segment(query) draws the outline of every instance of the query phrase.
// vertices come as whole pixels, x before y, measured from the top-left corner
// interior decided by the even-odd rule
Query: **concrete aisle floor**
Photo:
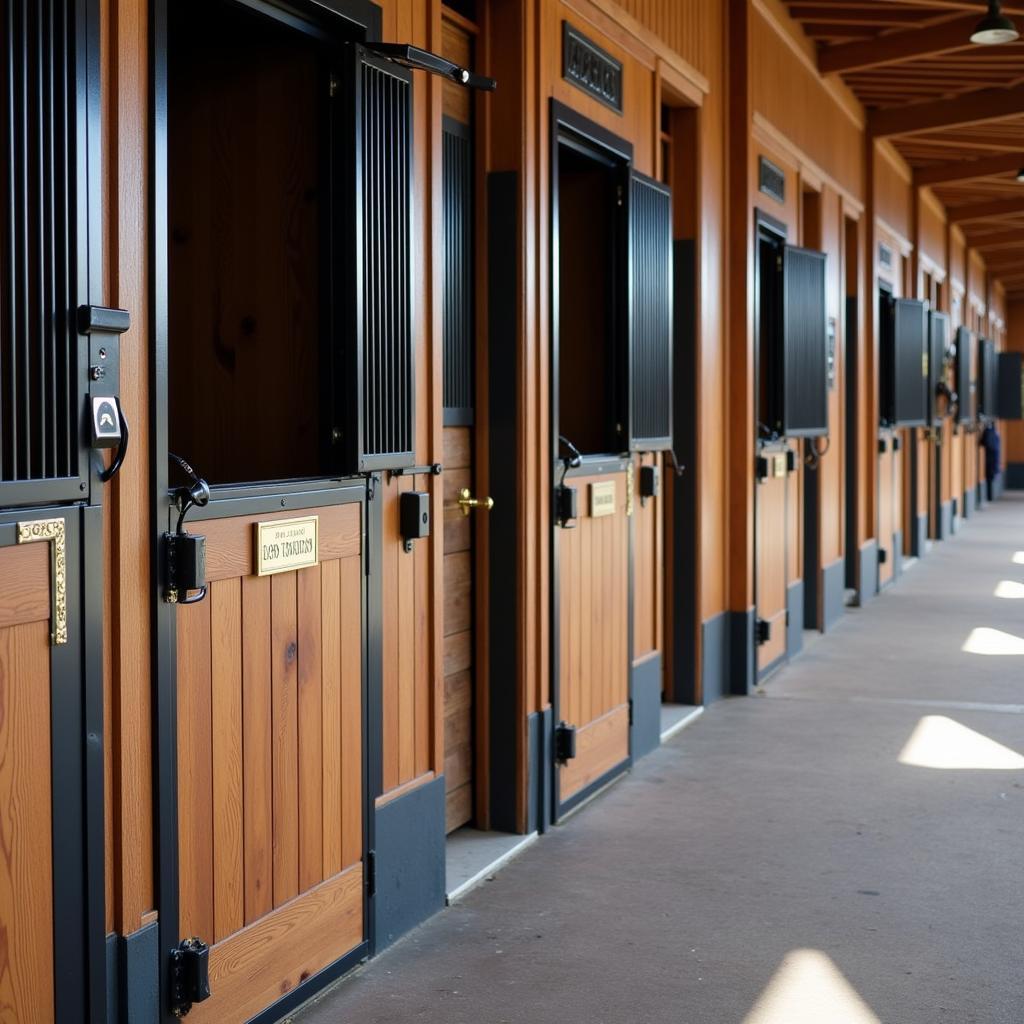
[[[1020,1024],[1024,1019],[1024,770],[1024,600],[994,593],[1024,594],[1024,497],[1010,496],[974,516],[957,537],[942,543],[864,610],[850,610],[842,622],[764,687],[765,696],[722,702],[565,825],[554,829],[496,877],[336,987],[294,1019],[302,1024],[433,1022],[440,1024],[625,1024],[631,1022],[678,1024],[937,1024]]]

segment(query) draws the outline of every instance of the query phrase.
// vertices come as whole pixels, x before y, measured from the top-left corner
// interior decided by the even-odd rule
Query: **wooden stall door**
[[[633,645],[633,668],[637,669],[646,662],[664,653],[664,500],[659,496],[644,499],[636,498],[633,513],[635,536],[633,566],[634,618]],[[664,459],[662,452],[647,452],[635,457],[634,463],[638,474],[640,466],[654,466],[664,483]]]
[[[787,499],[786,448],[763,452],[770,467],[769,476],[757,483],[755,528],[756,558],[756,614],[758,619],[767,623],[768,637],[757,647],[757,669],[759,673],[776,663],[786,652],[787,568]]]
[[[878,507],[879,587],[889,583],[893,577],[894,561],[896,554],[894,547],[894,534],[896,527],[895,509],[899,507],[896,498],[896,486],[895,454],[893,450],[893,436],[887,433],[880,436],[878,464]]]
[[[557,768],[558,801],[562,807],[596,782],[627,766],[629,758],[629,520],[631,496],[627,492],[630,474],[626,472],[589,473],[584,466],[581,475],[568,477],[567,484],[578,489],[580,515],[574,528],[556,530],[558,577],[558,679],[556,720],[577,727],[577,756]],[[593,486],[614,491],[611,514],[592,516]]]
[[[443,133],[445,281],[444,324],[444,628],[444,768],[446,791],[446,832],[475,821],[484,804],[475,797],[481,781],[474,769],[479,753],[474,729],[479,713],[475,696],[478,681],[474,615],[475,583],[474,514],[466,515],[458,502],[463,491],[477,496],[472,463],[478,438],[479,414],[475,397],[474,361],[476,334],[475,184],[476,170],[472,93],[446,80],[443,85]],[[466,22],[442,20],[442,54],[463,68],[475,66],[474,41]]]
[[[244,1022],[359,945],[364,940],[363,588],[361,503],[353,502],[296,511],[190,521],[190,531],[206,535],[209,594],[201,603],[179,607],[177,622],[179,929],[182,937],[197,936],[210,943],[210,999],[193,1007],[189,1021],[225,1024]],[[253,575],[254,523],[317,514],[320,564],[270,576]]]

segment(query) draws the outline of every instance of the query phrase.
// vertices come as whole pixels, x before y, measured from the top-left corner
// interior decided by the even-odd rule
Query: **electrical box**
[[[555,515],[557,526],[568,529],[575,527],[575,521],[579,516],[579,491],[574,487],[563,484],[557,487],[555,493]]]
[[[420,491],[407,491],[400,494],[400,531],[404,541],[405,551],[411,551],[413,540],[427,538],[430,534],[430,520],[429,493]]]
[[[644,465],[640,467],[639,480],[639,492],[641,499],[657,497],[660,491],[660,475],[658,466],[648,465]]]

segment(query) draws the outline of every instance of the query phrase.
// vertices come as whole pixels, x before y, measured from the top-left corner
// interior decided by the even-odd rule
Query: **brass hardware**
[[[479,499],[471,497],[471,491],[467,488],[462,488],[459,493],[458,504],[462,511],[464,516],[468,516],[472,509],[480,509],[484,511],[488,511],[492,510],[494,506],[494,502],[493,498],[489,496]]]
[[[52,593],[51,599],[53,607],[52,619],[51,642],[55,645],[62,645],[68,643],[67,608],[67,593],[66,538],[65,521],[61,518],[21,522],[17,523],[17,544],[24,544],[38,542],[46,542],[50,545],[51,563]]]
[[[626,478],[626,501],[625,512],[627,517],[632,516],[634,507],[634,485],[635,467],[632,459],[627,467]]]

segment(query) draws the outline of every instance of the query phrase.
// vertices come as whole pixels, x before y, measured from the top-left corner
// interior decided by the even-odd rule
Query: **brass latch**
[[[471,497],[471,491],[467,488],[462,488],[459,493],[458,504],[462,511],[464,516],[468,516],[472,509],[480,509],[484,511],[488,511],[492,510],[494,506],[494,502],[493,498],[489,496],[479,499]]]

